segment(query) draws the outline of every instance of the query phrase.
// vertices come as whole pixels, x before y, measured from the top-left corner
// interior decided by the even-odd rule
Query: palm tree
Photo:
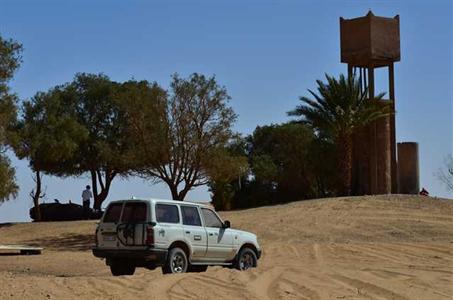
[[[299,97],[303,103],[287,114],[287,115],[301,117],[300,121],[314,128],[318,135],[331,139],[335,144],[337,148],[337,161],[339,184],[339,192],[343,195],[347,195],[351,194],[353,133],[358,129],[376,120],[392,113],[392,108],[390,104],[383,104],[381,100],[385,93],[375,96],[373,100],[368,100],[367,95],[367,90],[362,91],[359,81],[354,77],[346,77],[342,75],[337,79],[326,74],[327,83],[317,80],[317,93],[308,90],[314,99],[306,97]]]

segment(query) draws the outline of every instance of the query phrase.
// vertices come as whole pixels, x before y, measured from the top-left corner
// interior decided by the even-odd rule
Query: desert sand
[[[266,299],[453,299],[453,201],[417,196],[369,196],[302,201],[275,206],[221,213],[222,217],[231,221],[232,227],[251,231],[257,234],[264,251],[257,269],[242,272],[220,267],[210,267],[207,272],[164,276],[159,269],[152,271],[139,268],[134,276],[111,277],[109,268],[102,261],[92,256],[91,250],[95,221],[42,223],[0,224],[0,243],[24,243],[46,247],[43,254],[35,256],[24,256],[0,254],[0,299],[146,299]]]

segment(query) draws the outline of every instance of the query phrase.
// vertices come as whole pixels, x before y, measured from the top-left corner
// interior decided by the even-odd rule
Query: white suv
[[[204,271],[211,265],[232,266],[242,271],[257,266],[257,261],[261,255],[261,249],[254,234],[230,228],[230,222],[221,220],[214,210],[204,204],[171,200],[143,199],[112,201],[107,208],[96,230],[96,245],[93,249],[93,254],[97,257],[106,258],[106,264],[110,266],[113,276],[132,275],[137,267],[143,267],[151,269],[161,266],[164,274],[169,273],[200,272]]]

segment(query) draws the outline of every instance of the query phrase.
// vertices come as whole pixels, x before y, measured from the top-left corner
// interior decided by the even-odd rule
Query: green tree
[[[130,98],[118,97],[123,92],[122,85],[111,81],[106,75],[78,74],[72,82],[51,89],[47,92],[37,94],[29,101],[25,101],[23,107],[24,115],[18,126],[15,141],[15,150],[19,158],[28,158],[33,170],[57,176],[79,176],[85,174],[89,174],[91,178],[94,201],[94,208],[99,209],[108,195],[112,182],[116,176],[127,176],[135,162],[131,161],[135,153],[134,145],[130,143],[130,134],[127,123],[128,117],[123,108],[125,104],[119,101],[129,102],[135,100]],[[141,91],[139,89],[150,90],[149,86],[144,84],[128,82],[129,90]],[[132,92],[128,95],[133,96]]]
[[[18,187],[15,181],[15,172],[14,168],[10,167],[10,162],[8,158],[4,155],[0,155],[0,203],[10,199],[12,197],[17,197]]]
[[[15,182],[15,170],[10,165],[10,160],[5,156],[8,132],[11,124],[15,122],[17,111],[16,105],[17,99],[16,95],[10,92],[8,85],[8,83],[22,62],[21,51],[22,53],[22,45],[10,39],[3,39],[0,35],[0,203],[16,196],[19,188]]]
[[[150,83],[146,81],[135,81],[131,80],[123,83],[116,88],[115,96],[115,100],[120,109],[124,123],[124,129],[125,141],[131,150],[127,158],[128,168],[132,170],[134,174],[143,175],[148,169],[153,167],[157,168],[164,162],[168,162],[167,142],[167,127],[166,122],[167,92],[156,83]],[[148,175],[144,177],[150,178]]]
[[[227,148],[231,155],[244,158],[242,167],[236,167],[235,170],[243,169],[243,172],[231,176],[223,175],[210,181],[209,186],[216,209],[225,210],[266,205],[310,198],[330,196],[335,194],[335,183],[334,179],[335,167],[333,162],[334,154],[334,147],[328,140],[317,137],[314,133],[313,129],[303,124],[293,122],[282,124],[276,124],[257,127],[253,134],[244,139],[240,138],[233,140]]]
[[[310,168],[309,159],[310,149],[315,137],[312,130],[305,125],[294,123],[287,123],[285,124],[273,125],[257,127],[252,135],[249,139],[249,146],[251,167],[255,181],[268,186],[269,194],[273,193],[273,199],[268,200],[272,203],[277,202],[285,202],[289,201],[309,198],[316,195],[315,175]]]
[[[7,85],[8,81],[12,78],[15,72],[19,67],[22,61],[21,53],[22,51],[22,45],[14,40],[9,39],[5,39],[0,36],[0,92],[3,96],[7,93],[9,89]]]
[[[173,76],[169,93],[159,93],[165,104],[164,116],[158,118],[163,120],[163,142],[159,143],[161,150],[155,150],[145,149],[144,146],[149,145],[147,133],[138,129],[145,128],[147,117],[135,119],[139,124],[131,128],[132,136],[137,139],[134,144],[143,146],[138,153],[145,152],[146,161],[141,162],[142,166],[137,167],[137,172],[143,176],[152,180],[163,182],[168,185],[173,199],[182,201],[192,188],[208,184],[211,173],[218,172],[220,165],[227,165],[231,158],[223,150],[233,136],[232,126],[236,116],[231,108],[227,106],[228,96],[226,89],[218,85],[214,77],[208,78],[202,75],[194,73],[187,79],[180,78],[177,74]],[[159,153],[157,162],[152,153],[154,151]],[[137,110],[141,107],[131,108],[131,110]]]
[[[242,137],[238,136],[230,141],[226,148],[219,149],[219,156],[223,157],[215,167],[215,169],[210,169],[209,187],[213,204],[216,210],[228,210],[232,209],[234,204],[233,202],[235,194],[241,189],[241,183],[248,174],[249,172],[249,168],[246,150],[246,141]]]
[[[70,101],[76,103],[75,110],[75,118],[78,123],[83,126],[88,133],[88,138],[79,144],[78,149],[72,159],[73,164],[67,175],[79,175],[88,172],[91,178],[95,209],[100,209],[103,202],[107,197],[112,183],[116,176],[127,176],[129,169],[128,159],[132,150],[128,143],[124,116],[116,100],[115,93],[118,84],[111,81],[106,75],[85,74],[76,74],[74,81],[69,84],[66,90],[68,98],[75,99]]]
[[[336,172],[337,174],[336,157],[336,148],[333,142],[326,138],[316,137],[309,146],[307,158],[307,165],[314,184],[314,197],[319,198],[336,196],[338,192],[337,189],[337,179]]]
[[[367,99],[367,91],[361,91],[359,81],[353,77],[347,77],[340,75],[339,79],[326,75],[327,82],[325,83],[320,80],[316,81],[318,86],[317,93],[309,90],[314,99],[306,97],[299,97],[303,103],[288,113],[291,116],[300,117],[300,121],[311,126],[316,130],[320,136],[326,136],[334,141],[337,151],[338,176],[340,184],[339,190],[342,195],[349,195],[351,191],[352,163],[352,136],[355,130],[392,113],[391,105],[385,104],[381,100],[384,94],[379,94],[373,99]]]
[[[67,176],[72,171],[74,163],[74,157],[79,149],[79,144],[88,138],[88,132],[82,125],[78,123],[74,115],[75,102],[70,103],[71,98],[62,96],[64,87],[57,87],[45,93],[39,92],[31,99],[23,102],[22,107],[22,117],[18,120],[9,136],[9,141],[16,155],[20,159],[28,159],[30,167],[35,174],[34,178],[35,188],[31,191],[30,195],[33,201],[37,215],[37,220],[40,220],[39,201],[43,196],[42,187],[42,177],[43,173],[60,176]]]

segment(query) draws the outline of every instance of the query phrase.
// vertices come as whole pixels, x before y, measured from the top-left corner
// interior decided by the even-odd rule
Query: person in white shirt
[[[82,194],[83,211],[84,211],[85,218],[88,218],[90,206],[90,200],[93,196],[89,185],[87,185],[85,190],[82,193]]]

